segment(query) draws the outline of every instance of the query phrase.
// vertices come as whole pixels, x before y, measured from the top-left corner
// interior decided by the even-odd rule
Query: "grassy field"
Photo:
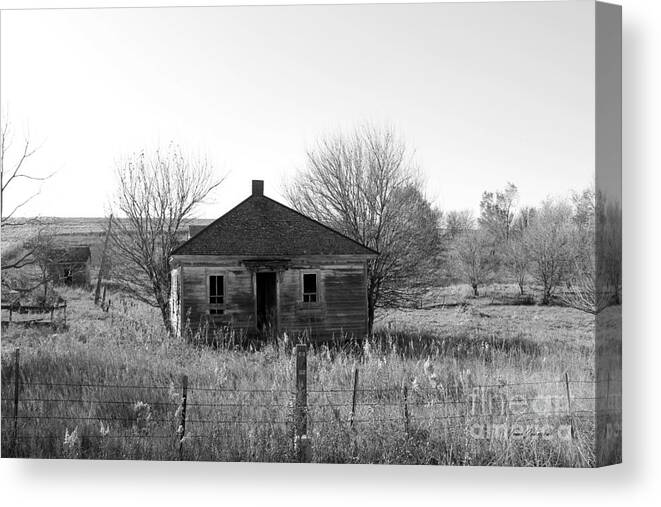
[[[108,221],[108,217],[41,217],[38,224],[3,227],[1,248],[3,253],[19,247],[32,238],[36,237],[39,233],[52,235],[56,244],[64,247],[85,245],[91,247],[92,267],[96,269],[100,266],[106,229]],[[192,219],[182,228],[186,233],[188,225],[207,225],[212,221],[208,219]],[[17,221],[25,221],[25,219],[16,218]]]
[[[313,462],[549,466],[594,466],[594,318],[575,310],[557,307],[502,305],[498,297],[509,289],[501,287],[463,305],[379,312],[374,337],[349,350],[325,346],[313,347],[308,356],[309,438]],[[168,459],[242,461],[291,461],[295,459],[292,430],[294,378],[293,336],[257,350],[201,348],[164,337],[156,312],[115,296],[110,312],[104,313],[92,304],[90,293],[68,290],[69,330],[24,329],[15,325],[2,331],[2,454],[34,457],[124,459]],[[13,350],[20,346],[20,395],[17,440],[13,438]],[[190,378],[185,434],[180,444],[181,375]],[[355,420],[350,424],[354,368],[360,369]],[[570,382],[572,416],[568,411],[565,373]],[[460,294],[465,288],[452,288],[451,294]],[[427,300],[438,300],[439,291]]]

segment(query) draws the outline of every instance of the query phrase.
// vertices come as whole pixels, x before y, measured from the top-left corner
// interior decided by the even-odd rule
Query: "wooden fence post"
[[[20,348],[16,348],[14,356],[14,399],[13,422],[13,443],[12,448],[14,456],[18,455],[17,449],[18,441],[18,415],[19,393],[19,385],[20,377],[19,373],[20,359]]]
[[[101,263],[98,274],[95,292],[94,304],[97,305],[99,301],[100,295],[100,289],[105,267],[107,262],[107,252],[109,239],[112,225],[113,215],[111,214],[109,218],[108,225],[108,229],[106,233],[102,255]]]
[[[353,392],[352,401],[352,405],[350,423],[350,428],[353,428],[356,406],[357,392],[359,376],[359,370],[357,366],[355,367],[354,376]]]
[[[180,422],[178,430],[179,442],[179,460],[182,460],[183,452],[183,440],[185,435],[186,421],[187,395],[188,381],[187,375],[183,375],[182,380],[182,394]]]
[[[311,456],[311,450],[307,433],[307,345],[303,344],[296,344],[296,392],[295,415],[295,437],[294,448],[299,462],[308,462]]]
[[[408,390],[406,385],[404,385],[402,391],[403,391],[404,415],[404,420],[405,432],[408,436],[409,432],[409,426],[410,420],[409,422],[408,400]]]
[[[568,407],[568,412],[570,423],[570,432],[572,439],[575,436],[571,406],[571,401],[568,372],[565,372],[565,377],[566,391]]]

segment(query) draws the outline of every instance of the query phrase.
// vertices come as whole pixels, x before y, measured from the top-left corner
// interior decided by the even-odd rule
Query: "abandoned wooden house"
[[[90,281],[91,252],[89,246],[75,246],[71,247],[52,248],[49,253],[48,268],[49,275],[52,281],[56,284],[80,287],[89,287]]]
[[[264,182],[260,180],[253,180],[251,195],[227,213],[198,232],[171,253],[171,322],[177,334],[182,335],[186,329],[196,330],[203,326],[210,328],[228,326],[258,335],[287,332],[291,337],[304,335],[310,339],[321,339],[365,336],[368,323],[367,286],[367,261],[379,255],[375,251],[324,225],[263,195]]]

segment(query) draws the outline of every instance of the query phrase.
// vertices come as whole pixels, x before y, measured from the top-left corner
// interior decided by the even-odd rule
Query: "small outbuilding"
[[[49,275],[51,279],[56,284],[79,287],[89,287],[90,281],[91,252],[89,246],[74,246],[70,247],[54,248],[49,252],[48,269]]]
[[[375,251],[328,227],[264,195],[262,180],[253,180],[251,195],[227,213],[198,232],[171,253],[171,322],[177,334],[182,335],[185,329],[228,327],[263,336],[286,332],[292,337],[303,335],[310,339],[363,337],[367,332],[368,320],[367,285],[367,262],[379,255]]]

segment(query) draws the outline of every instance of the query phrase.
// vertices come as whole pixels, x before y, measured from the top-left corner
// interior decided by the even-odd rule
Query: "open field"
[[[84,245],[90,247],[92,267],[96,269],[100,266],[105,235],[108,221],[108,217],[43,217],[39,219],[40,225],[27,225],[3,227],[2,236],[2,248],[3,252],[19,247],[29,240],[37,235],[40,231],[53,236],[56,244],[60,246],[77,246]],[[207,225],[212,221],[208,219],[193,219],[188,222],[183,229],[186,234],[188,225]],[[17,218],[16,221],[25,223],[26,219]]]
[[[374,338],[349,351],[325,346],[313,348],[308,355],[309,435],[313,462],[467,464],[554,466],[593,466],[595,453],[590,444],[594,427],[594,318],[575,310],[557,307],[501,305],[488,295],[458,307],[380,311]],[[257,351],[201,348],[164,337],[156,312],[115,297],[110,312],[104,313],[92,304],[90,293],[69,290],[64,295],[69,301],[69,330],[57,332],[11,326],[2,335],[2,455],[45,457],[278,461],[293,461],[292,416],[294,381],[292,342],[266,346]],[[20,401],[16,449],[13,440],[13,355],[14,348],[20,347]],[[189,389],[186,432],[180,451],[177,433],[181,411],[181,375],[188,375]],[[360,369],[354,424],[350,424],[353,379],[356,366]],[[565,372],[570,382],[572,416],[567,407]]]

